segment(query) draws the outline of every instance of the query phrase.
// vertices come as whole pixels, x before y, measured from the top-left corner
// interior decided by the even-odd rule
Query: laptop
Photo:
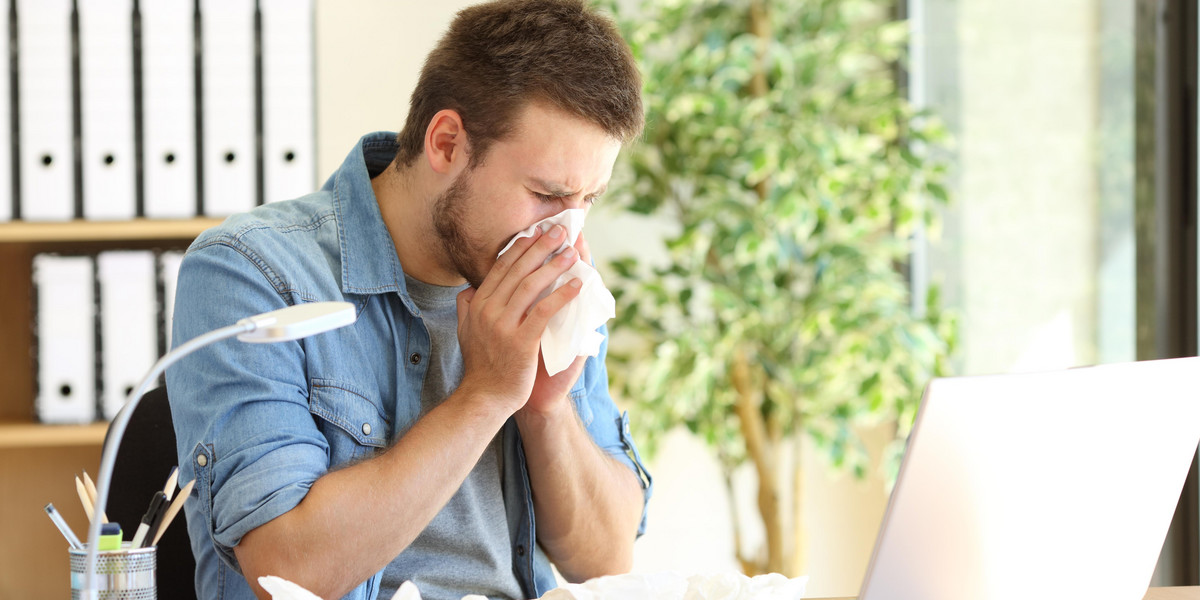
[[[1200,437],[1200,357],[1078,368],[1058,372],[936,379],[927,387],[864,580],[859,600],[1019,600],[1081,598],[1092,600],[1141,600],[1147,589]]]

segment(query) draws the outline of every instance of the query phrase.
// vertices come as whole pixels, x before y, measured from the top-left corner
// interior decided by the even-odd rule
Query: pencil
[[[168,501],[172,499],[178,482],[178,467],[174,467],[163,490],[165,496]]]
[[[84,484],[80,478],[76,475],[75,480],[77,493],[89,522],[94,521],[93,505],[89,497],[88,493]]]
[[[195,482],[195,478],[185,485],[167,510],[161,524],[155,532],[150,545],[156,546],[170,524],[186,501]]]
[[[85,470],[83,472],[83,480],[93,507],[96,503],[98,495],[96,488],[92,480]],[[101,513],[100,517],[102,523],[109,523],[105,513]]]

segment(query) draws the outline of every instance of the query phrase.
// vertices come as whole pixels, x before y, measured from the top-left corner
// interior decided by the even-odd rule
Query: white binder
[[[314,97],[313,0],[260,0],[262,19],[264,198],[268,202],[298,197],[315,190]]]
[[[162,321],[165,332],[166,347],[168,351],[172,346],[173,308],[174,308],[178,277],[180,266],[184,256],[184,252],[178,251],[167,251],[160,254],[160,265],[159,276],[164,290],[162,310],[163,317]]]
[[[204,210],[207,216],[223,216],[252,209],[257,204],[255,124],[254,21],[254,0],[201,0],[203,148]]]
[[[196,216],[196,195],[195,62],[194,7],[192,2],[177,0],[140,0],[142,44],[144,172],[144,215],[149,218],[188,218]]]
[[[22,218],[28,220],[69,220],[75,216],[75,179],[74,175],[71,24],[72,0],[16,0],[18,17],[18,49],[20,129],[20,197]]]
[[[33,277],[37,296],[36,323],[38,368],[37,373],[38,391],[34,406],[39,420],[45,423],[85,423],[95,420],[95,384],[94,357],[95,307],[93,291],[93,259],[86,256],[62,256],[39,254],[33,257]]]
[[[102,416],[106,421],[114,418],[130,394],[157,359],[157,318],[156,269],[154,253],[149,250],[113,250],[99,253],[96,258],[100,293],[100,332],[101,348]]]
[[[133,81],[132,62],[132,0],[78,0],[79,23],[82,173],[84,218],[94,220],[115,220],[132,219],[135,215],[135,182]]]
[[[14,203],[12,193],[11,162],[11,128],[8,120],[10,113],[10,73],[8,60],[0,60],[0,117],[4,122],[0,127],[0,222],[5,222],[11,220]],[[6,3],[0,9],[0,31],[9,32],[9,11]]]

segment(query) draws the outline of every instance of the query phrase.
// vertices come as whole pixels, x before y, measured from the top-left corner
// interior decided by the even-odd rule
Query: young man
[[[197,590],[200,598],[266,598],[256,578],[273,574],[296,582],[325,598],[388,599],[403,580],[414,580],[428,600],[476,593],[495,598],[536,598],[554,586],[551,560],[570,581],[629,570],[633,543],[642,530],[650,485],[621,416],[608,394],[603,351],[552,377],[540,366],[539,339],[548,319],[579,293],[578,285],[565,285],[539,301],[538,294],[577,260],[590,260],[585,240],[547,262],[564,238],[562,227],[519,241],[498,260],[496,255],[518,231],[567,209],[588,207],[604,191],[621,145],[638,135],[642,126],[640,80],[627,47],[610,23],[575,0],[504,0],[463,10],[425,63],[402,133],[366,135],[320,192],[236,216],[196,239],[181,267],[173,340],[186,340],[240,318],[297,303],[341,299],[357,306],[357,324],[296,342],[262,345],[222,343],[190,356],[167,373],[183,478],[198,480],[186,514],[197,567]]]

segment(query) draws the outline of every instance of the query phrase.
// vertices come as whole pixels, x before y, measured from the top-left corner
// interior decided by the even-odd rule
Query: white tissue
[[[257,579],[261,587],[271,595],[273,600],[323,600],[299,585],[276,576],[262,576]],[[409,581],[404,581],[390,600],[423,600],[416,585]],[[472,595],[463,596],[462,600],[487,600],[486,596]]]
[[[756,576],[752,578],[736,573],[685,576],[672,572],[657,572],[648,574],[628,574],[595,578],[580,584],[567,584],[542,595],[541,600],[797,600],[803,597],[808,577],[789,578],[777,573]],[[258,577],[259,584],[276,600],[322,600],[297,584],[275,576]],[[405,581],[390,600],[423,600],[417,586],[410,581]],[[472,595],[463,596],[462,600],[487,600],[486,596]]]
[[[803,597],[808,577],[801,577],[790,579],[780,574],[767,574],[751,578],[739,573],[722,573],[711,575],[694,575],[687,577],[671,572],[659,572],[648,574],[632,574],[602,577],[590,580],[580,584],[568,584],[551,591],[542,596],[542,600],[604,600],[618,598],[625,600],[797,600]]]
[[[615,316],[615,299],[604,285],[598,272],[590,265],[578,259],[573,266],[540,295],[539,300],[576,277],[582,282],[579,295],[552,317],[541,339],[541,351],[548,374],[554,375],[568,368],[577,356],[597,356],[604,338],[596,329]],[[557,253],[573,245],[583,228],[586,215],[585,209],[570,209],[538,222],[514,236],[500,253],[501,257],[519,239],[532,236],[535,230],[548,231],[555,223],[567,228],[567,234]]]
[[[390,600],[422,600],[422,597],[416,585],[410,581],[404,581]]]
[[[299,585],[276,576],[260,576],[258,580],[259,585],[270,594],[273,600],[322,600],[322,599]]]

